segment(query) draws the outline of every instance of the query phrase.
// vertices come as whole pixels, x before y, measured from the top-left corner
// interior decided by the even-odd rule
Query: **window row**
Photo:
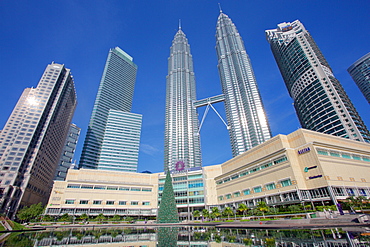
[[[223,195],[218,197],[218,200],[223,201],[221,200],[235,198],[242,196],[248,195],[252,193],[259,193],[263,191],[277,189],[275,188],[285,187],[289,186],[293,184],[293,183],[290,178],[279,181],[278,183],[273,182],[265,184],[262,188],[262,186],[257,186],[250,189],[249,188],[242,191],[235,191],[237,192],[226,194],[224,197]]]
[[[128,202],[127,201],[123,201],[105,200],[107,201],[99,200],[92,200],[94,201],[86,200],[78,200],[78,201],[74,199],[66,199],[65,202],[65,204],[81,204],[85,205],[87,204],[98,205],[142,205],[146,206],[150,205],[150,202],[148,201],[144,201],[140,203],[139,201],[130,201],[130,203],[128,204]]]
[[[288,160],[288,159],[285,155],[271,161],[258,166],[255,166],[246,170],[240,172],[229,177],[223,179],[216,182],[218,184],[226,183],[227,182],[252,173],[262,170],[271,166],[276,165],[280,163],[284,162]]]
[[[363,156],[356,154],[344,152],[334,151],[335,150],[319,149],[320,148],[316,149],[318,154],[321,155],[331,156],[335,157],[339,157],[349,159],[351,159],[363,161],[370,162],[370,157],[368,156]]]
[[[112,190],[131,191],[139,191],[148,192],[152,192],[152,188],[136,187],[127,187],[109,186],[97,185],[73,184],[69,184],[68,183],[67,188],[87,189],[106,190]]]

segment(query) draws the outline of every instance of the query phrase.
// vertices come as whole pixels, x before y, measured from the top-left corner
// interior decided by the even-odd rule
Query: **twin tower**
[[[202,106],[223,101],[225,106],[227,122],[232,151],[234,157],[262,143],[271,137],[271,133],[259,92],[249,57],[244,46],[242,38],[231,19],[221,11],[217,21],[216,34],[216,47],[218,59],[218,68],[223,94],[200,100],[196,100],[196,88],[192,57],[187,39],[180,27],[173,40],[168,61],[168,70],[166,90],[165,152],[164,159],[165,170],[174,171],[180,171],[186,168],[202,167],[199,131],[199,123],[196,108]]]

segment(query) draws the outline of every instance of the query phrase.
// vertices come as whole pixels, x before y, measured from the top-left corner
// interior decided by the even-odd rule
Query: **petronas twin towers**
[[[196,108],[205,104],[196,103],[202,101],[210,103],[224,101],[232,152],[234,157],[269,139],[271,134],[249,57],[245,49],[243,41],[234,24],[228,16],[221,11],[218,20],[216,30],[216,47],[218,59],[218,67],[223,95],[197,101],[196,96],[196,88],[192,57],[187,39],[180,27],[173,40],[168,61],[168,70],[166,90],[166,111],[165,134],[165,170],[174,171],[180,171],[186,168],[201,167],[201,158],[199,130],[199,123]]]

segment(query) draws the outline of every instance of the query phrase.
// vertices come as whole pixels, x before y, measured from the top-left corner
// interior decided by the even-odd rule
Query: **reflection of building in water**
[[[232,229],[216,229],[211,227],[203,228],[194,227],[180,228],[161,227],[157,229],[137,228],[115,228],[76,229],[72,231],[68,230],[60,231],[44,231],[31,235],[23,234],[16,236],[5,242],[6,246],[18,246],[24,237],[28,239],[28,246],[91,246],[112,246],[153,247],[157,246],[161,247],[186,246],[209,247],[217,247],[226,246],[230,247],[253,246],[334,246],[338,247],[357,246],[364,246],[370,242],[359,236],[363,229],[358,228],[348,232],[344,229],[296,229],[292,230],[286,229],[275,230],[271,229],[248,229],[229,231]]]
[[[303,129],[300,129],[288,135],[279,135],[252,149],[220,165],[209,166],[198,169],[184,169],[172,174],[173,186],[179,215],[182,220],[192,217],[192,212],[196,210],[209,209],[215,206],[237,208],[241,202],[251,208],[255,207],[259,201],[265,201],[270,206],[310,203],[315,205],[334,204],[350,196],[370,196],[370,144],[363,142],[359,142]],[[163,173],[152,174],[98,171],[82,169],[69,171],[66,181],[56,181],[48,204],[46,213],[52,215],[60,215],[66,213],[80,215],[84,213],[91,215],[97,215],[101,213],[108,215],[118,214],[124,216],[155,216],[158,203],[158,192],[160,197],[165,177]]]
[[[142,229],[137,229],[138,232],[131,233],[127,230],[131,229],[99,229],[95,230],[76,232],[74,232],[78,234],[70,234],[70,231],[58,231],[50,232],[50,237],[45,237],[37,241],[34,246],[57,246],[64,245],[62,246],[72,245],[74,246],[83,244],[83,246],[93,245],[96,246],[106,246],[109,242],[109,246],[122,246],[122,243],[125,243],[125,246],[140,247],[140,246],[155,247],[156,245],[156,233],[152,230],[145,230],[146,232]],[[59,240],[56,236],[63,236],[65,237]],[[43,234],[47,234],[45,231]]]

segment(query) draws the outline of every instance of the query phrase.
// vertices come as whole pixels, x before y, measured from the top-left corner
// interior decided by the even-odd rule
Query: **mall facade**
[[[222,164],[198,168],[191,168],[173,172],[172,176],[174,192],[180,219],[192,219],[192,212],[196,210],[209,209],[216,206],[222,209],[226,207],[237,208],[239,204],[244,203],[250,208],[255,207],[259,201],[264,201],[271,207],[283,205],[303,204],[320,205],[336,204],[351,196],[370,196],[370,144],[316,132],[304,129],[300,129],[288,135],[278,135],[265,142]],[[165,179],[165,173],[158,173],[152,174],[82,169],[78,170],[70,170],[65,181],[55,181],[45,214],[56,216],[62,215],[66,213],[77,216],[83,214],[95,216],[101,213],[107,216],[111,215],[130,216],[137,218],[148,218],[156,216]]]

